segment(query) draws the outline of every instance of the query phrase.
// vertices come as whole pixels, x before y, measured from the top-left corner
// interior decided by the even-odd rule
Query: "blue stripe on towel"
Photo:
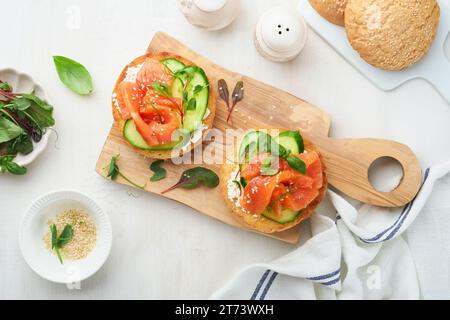
[[[266,270],[262,276],[255,289],[250,299],[251,300],[255,300],[262,286],[270,272],[270,270]]]
[[[266,296],[274,281],[278,274],[277,272],[273,272],[268,282],[259,299],[260,300],[264,300]]]
[[[322,280],[326,280],[334,276],[335,276],[341,272],[340,267],[337,271],[324,275],[313,277],[306,278],[309,280],[316,281]]]
[[[263,290],[258,300],[265,300],[266,296],[273,284],[278,274],[276,271],[266,270],[259,281],[257,286],[254,291],[250,300],[256,300],[260,290],[269,274],[272,273]],[[335,284],[340,281],[340,268],[336,271],[325,275],[307,278],[306,279],[318,282],[318,283],[326,286],[330,286]],[[335,279],[329,279],[337,276]]]
[[[364,242],[365,243],[372,243],[383,242],[392,239],[403,224],[410,212],[417,197],[417,195],[404,209],[402,212],[393,224],[388,228],[374,237],[369,239],[360,238],[360,240]],[[424,175],[424,179],[420,188],[421,190],[423,186],[427,180],[429,176],[430,168],[427,168]],[[393,231],[383,240],[379,241],[376,241],[380,239],[380,238],[391,230]]]
[[[321,282],[319,283],[326,286],[330,286],[335,284],[340,281],[340,277],[336,277],[338,278],[325,282]]]

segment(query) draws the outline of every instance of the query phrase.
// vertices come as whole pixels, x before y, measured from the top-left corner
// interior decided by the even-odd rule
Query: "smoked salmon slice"
[[[297,156],[304,161],[307,168],[306,175],[301,174],[290,167],[285,160],[281,159],[279,165],[280,170],[275,176],[261,176],[261,161],[268,155],[260,155],[250,162],[245,169],[242,170],[241,175],[248,183],[244,190],[244,195],[241,201],[242,207],[252,213],[256,214],[260,214],[269,207],[274,212],[280,216],[283,208],[298,211],[307,207],[319,194],[319,190],[323,185],[323,178],[322,167],[319,155],[314,150]]]
[[[157,60],[147,58],[136,76],[136,82],[126,81],[122,81],[118,87],[117,98],[120,108],[120,112],[123,119],[127,119],[132,118],[135,123],[137,129],[149,146],[156,146],[171,143],[174,131],[181,127],[181,117],[179,114],[179,99],[170,99],[159,94],[155,90],[152,85],[155,82],[164,83],[171,87],[172,81],[172,75],[168,74],[164,66]]]

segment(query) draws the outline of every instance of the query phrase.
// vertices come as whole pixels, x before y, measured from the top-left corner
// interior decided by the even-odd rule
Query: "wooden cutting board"
[[[157,32],[148,48],[148,52],[172,52],[187,58],[202,67],[210,78],[213,87],[217,92],[217,81],[222,78],[226,80],[231,91],[237,81],[243,80],[245,88],[245,98],[238,106],[239,111],[233,114],[234,128],[250,129],[275,128],[300,129],[303,135],[317,145],[323,156],[329,183],[336,188],[351,197],[366,203],[389,207],[401,206],[411,201],[418,192],[421,182],[421,170],[418,160],[408,147],[397,142],[377,139],[337,139],[328,137],[331,124],[330,116],[318,108],[286,92],[243,75],[227,70],[194,52],[175,39],[164,33]],[[96,172],[105,177],[107,172],[102,168],[107,165],[113,155],[120,154],[119,166],[126,175],[138,183],[145,184],[147,181],[146,190],[157,194],[177,182],[182,172],[192,166],[186,165],[175,165],[169,162],[164,165],[168,170],[168,178],[157,183],[149,183],[151,159],[146,159],[135,152],[127,143],[118,129],[114,125],[107,138],[96,167]],[[244,228],[232,215],[225,203],[219,188],[213,189],[200,188],[195,190],[177,189],[162,196],[178,201],[203,213],[233,226]],[[391,192],[377,192],[368,181],[368,169],[376,159],[387,156],[397,159],[403,167],[404,175],[398,187]],[[225,103],[217,98],[217,108],[214,126],[222,131],[230,127],[226,122],[227,113]],[[295,244],[299,237],[299,227],[289,230],[268,236]],[[219,165],[204,165],[211,169],[219,173]],[[118,178],[118,183],[129,185],[124,179]]]

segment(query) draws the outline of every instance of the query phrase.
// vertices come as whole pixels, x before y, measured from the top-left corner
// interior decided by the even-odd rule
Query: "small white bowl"
[[[14,92],[27,93],[35,89],[35,94],[39,97],[49,102],[47,94],[45,90],[39,85],[35,83],[31,76],[17,71],[13,69],[0,69],[0,80],[7,82],[13,87]],[[33,142],[33,151],[27,155],[22,155],[20,154],[13,160],[18,164],[22,166],[28,165],[32,162],[44,151],[48,144],[49,139],[53,132],[52,128],[48,128],[42,138],[38,143]]]
[[[22,219],[19,232],[19,242],[22,253],[27,264],[41,277],[53,282],[66,284],[77,283],[91,276],[102,267],[110,253],[112,242],[112,232],[110,220],[105,212],[91,199],[87,196],[75,191],[57,191],[45,195],[35,201],[27,211]],[[66,260],[61,264],[55,254],[48,250],[43,240],[44,235],[48,232],[49,228],[47,222],[66,209],[79,209],[84,211],[90,215],[94,221],[96,225],[97,234],[96,245],[86,258],[78,260]]]

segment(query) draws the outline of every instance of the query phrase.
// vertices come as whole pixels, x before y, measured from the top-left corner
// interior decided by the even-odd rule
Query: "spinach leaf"
[[[150,168],[154,173],[150,180],[154,182],[159,181],[167,177],[167,171],[163,168],[161,168],[161,164],[164,163],[164,160],[155,160],[150,166]]]
[[[55,121],[52,115],[52,110],[47,110],[37,106],[33,104],[32,106],[25,111],[21,111],[27,115],[28,119],[29,117],[42,131],[44,127],[45,128],[50,127],[55,125]]]
[[[5,118],[0,116],[0,143],[8,141],[14,139],[20,135],[24,132],[22,128],[11,121]]]
[[[0,80],[0,90],[8,92],[11,92],[12,90],[12,88],[10,84],[6,82],[4,82]]]
[[[51,111],[53,110],[53,106],[49,104],[48,103],[48,102],[36,96],[32,93],[27,93],[29,94],[22,94],[22,98],[28,99],[28,100],[32,102],[37,106],[47,111]]]
[[[29,100],[25,98],[22,97],[12,101],[13,106],[19,110],[23,111],[30,107],[32,102]]]
[[[219,178],[215,172],[211,170],[201,167],[194,167],[196,168],[189,169],[183,172],[179,181],[173,186],[166,190],[162,192],[162,194],[166,193],[180,187],[186,189],[194,189],[200,186],[200,185],[204,185],[209,188],[214,188],[218,186],[219,182]]]
[[[26,134],[21,134],[21,135],[14,139],[9,148],[10,152],[13,153],[30,154],[33,150],[33,145],[31,141],[29,136]]]
[[[66,57],[60,56],[54,56],[53,58],[56,69],[59,77],[63,84],[71,90],[76,93],[82,95],[87,95],[93,92],[93,88],[92,79],[90,74],[86,68],[81,64],[73,60]]]

